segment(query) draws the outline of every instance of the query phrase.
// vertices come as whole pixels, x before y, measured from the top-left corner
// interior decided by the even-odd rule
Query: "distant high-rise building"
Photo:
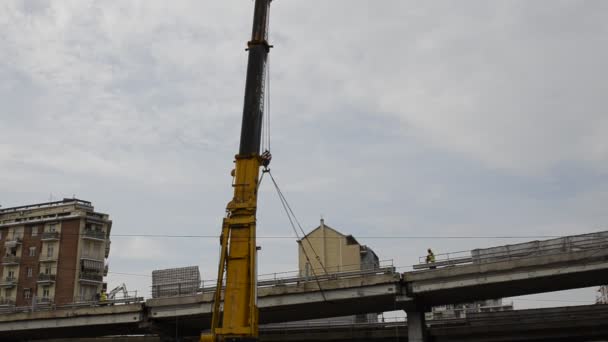
[[[93,300],[103,287],[103,279],[107,272],[105,261],[109,254],[110,244],[109,238],[112,222],[107,214],[95,212],[92,203],[77,199],[66,199],[58,201],[0,209],[0,305],[9,306],[25,306],[51,304],[61,305],[81,301]]]

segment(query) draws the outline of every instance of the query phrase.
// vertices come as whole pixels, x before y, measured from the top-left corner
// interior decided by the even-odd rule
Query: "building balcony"
[[[55,256],[40,256],[39,262],[44,263],[56,262],[57,261],[57,257]]]
[[[0,280],[0,287],[7,288],[11,288],[17,285],[17,281],[15,277],[6,277]]]
[[[85,229],[84,230],[82,236],[83,239],[90,239],[94,240],[105,241],[106,237],[105,232],[99,230]]]
[[[6,248],[14,248],[21,244],[22,244],[22,237],[20,236],[15,236],[11,237],[7,237],[7,238],[4,244]]]
[[[104,263],[103,259],[99,260],[100,259],[94,258],[83,257],[82,256],[80,266],[81,264],[81,271],[88,273],[97,274],[101,274],[104,270]]]
[[[5,255],[2,260],[2,265],[18,265],[20,262],[20,257],[12,255]]]
[[[53,303],[54,299],[50,297],[37,297],[36,300],[36,304],[41,305],[49,304],[49,305]]]
[[[95,272],[87,272],[81,271],[83,272],[80,272],[79,280],[82,282],[101,283],[103,282],[103,276],[101,273]]]
[[[13,306],[15,305],[15,301],[13,299],[0,297],[0,306]]]
[[[50,274],[40,273],[38,277],[37,283],[42,284],[50,284],[55,283],[56,277],[56,275],[54,274]]]
[[[59,232],[43,232],[41,235],[41,241],[58,241],[60,237]]]

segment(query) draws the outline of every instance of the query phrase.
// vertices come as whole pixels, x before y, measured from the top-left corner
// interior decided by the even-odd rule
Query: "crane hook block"
[[[263,152],[260,157],[262,166],[263,166],[266,170],[269,165],[271,161],[272,157],[271,153],[267,150]]]

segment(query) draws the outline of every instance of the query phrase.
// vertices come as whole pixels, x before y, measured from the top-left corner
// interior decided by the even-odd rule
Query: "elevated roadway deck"
[[[608,250],[605,237],[581,245],[579,240],[555,249],[523,253],[519,248],[515,254],[505,253],[499,248],[499,254],[490,254],[480,261],[473,260],[440,268],[408,272],[399,275],[391,268],[326,276],[318,281],[300,278],[280,279],[262,282],[258,292],[258,303],[261,323],[274,323],[396,310],[401,309],[407,312],[409,323],[409,333],[411,341],[425,341],[424,310],[434,305],[449,304],[478,300],[577,288],[604,284],[608,278]],[[41,337],[102,336],[111,333],[125,333],[148,332],[172,335],[179,330],[185,335],[196,334],[210,325],[213,288],[208,288],[195,295],[147,300],[145,304],[65,309],[0,315],[0,341]]]
[[[469,314],[465,319],[430,321],[429,338],[437,342],[504,342],[508,341],[529,342],[559,342],[596,341],[608,339],[608,305],[587,305],[583,306],[542,309],[518,310],[507,312],[481,313]],[[260,327],[260,342],[304,342],[317,341],[321,342],[374,341],[383,342],[408,341],[406,321],[356,324],[343,322],[298,324],[289,323],[271,327],[264,326]],[[152,336],[138,336],[129,338],[96,339],[50,340],[44,342],[159,342],[161,338]],[[189,339],[178,332],[178,336],[184,341],[196,341],[196,337]]]

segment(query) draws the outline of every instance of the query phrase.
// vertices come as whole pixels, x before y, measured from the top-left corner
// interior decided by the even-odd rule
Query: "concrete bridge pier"
[[[425,314],[424,310],[418,309],[406,311],[407,318],[408,338],[408,342],[429,342],[426,324],[425,319]]]

